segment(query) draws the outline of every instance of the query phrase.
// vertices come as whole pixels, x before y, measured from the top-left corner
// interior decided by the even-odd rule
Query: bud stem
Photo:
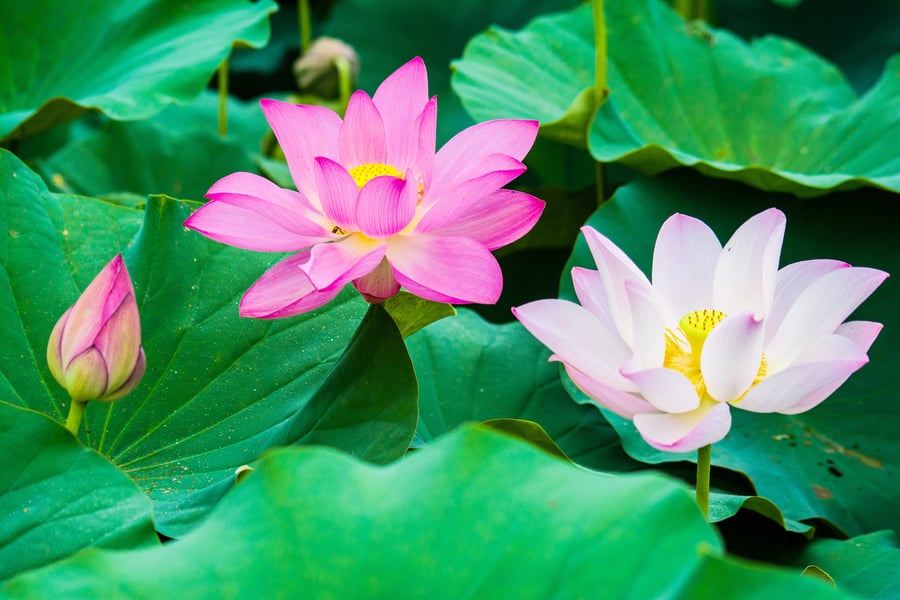
[[[223,138],[227,136],[227,109],[229,60],[227,56],[220,65],[218,69],[218,97],[219,101],[218,110],[218,134]]]
[[[83,402],[72,400],[65,426],[73,435],[77,437],[80,426],[87,404],[87,402]]]
[[[696,484],[696,501],[705,519],[708,520],[709,510],[710,477],[711,471],[711,445],[707,445],[698,449],[697,471]]]
[[[607,78],[607,32],[603,0],[593,0],[593,16],[595,51],[595,78],[593,94],[595,114],[599,109],[609,94]],[[595,173],[596,197],[598,206],[603,204],[605,200],[604,181],[604,164],[595,160]]]

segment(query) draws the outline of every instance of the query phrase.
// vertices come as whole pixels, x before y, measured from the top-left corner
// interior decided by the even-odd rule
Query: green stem
[[[219,95],[218,118],[218,133],[223,138],[227,136],[227,107],[228,85],[228,73],[229,61],[227,57],[220,65],[218,69],[218,89]]]
[[[339,99],[342,107],[346,110],[352,90],[352,67],[348,59],[341,56],[337,56],[334,63],[338,73]]]
[[[605,100],[608,94],[607,79],[607,34],[603,0],[593,0],[593,16],[595,51],[594,110],[595,114]],[[595,161],[595,171],[596,197],[598,206],[605,202],[604,185],[604,166],[600,161]]]
[[[311,33],[311,28],[310,7],[309,0],[299,0],[298,5],[298,14],[300,37],[300,45],[301,55],[307,51],[311,45],[312,38]]]
[[[72,400],[65,426],[73,435],[77,437],[80,426],[87,404],[87,402],[81,402]]]
[[[673,0],[673,10],[680,15],[684,21],[688,21],[692,18],[693,8],[693,0]]]
[[[710,477],[711,471],[711,445],[707,445],[698,449],[696,488],[696,500],[699,507],[704,518],[708,520],[709,510]]]

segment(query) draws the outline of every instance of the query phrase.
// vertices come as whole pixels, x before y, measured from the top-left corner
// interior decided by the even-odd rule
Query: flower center
[[[394,167],[390,165],[378,163],[364,163],[349,170],[349,173],[353,178],[357,185],[360,189],[373,178],[386,175],[404,179],[404,175]]]
[[[682,317],[676,331],[666,329],[666,346],[663,366],[680,372],[686,376],[697,392],[698,396],[702,399],[706,396],[706,385],[703,378],[700,365],[700,359],[703,346],[708,335],[727,315],[721,311],[706,309],[688,313]],[[766,374],[766,358],[763,354],[757,375],[747,391],[764,378]],[[738,402],[746,392],[732,402]]]

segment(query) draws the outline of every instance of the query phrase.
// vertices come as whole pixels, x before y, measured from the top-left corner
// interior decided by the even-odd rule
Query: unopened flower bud
[[[132,391],[139,384],[146,366],[145,354],[141,346],[140,321],[133,286],[121,255],[117,255],[91,282],[73,306],[65,312],[54,327],[48,343],[47,358],[50,370],[54,377],[68,392],[73,401],[78,402],[117,400]]]
[[[293,70],[298,87],[303,92],[310,92],[322,98],[329,99],[338,98],[340,90],[339,83],[340,78],[339,69],[341,64],[349,70],[350,88],[355,88],[358,76],[360,63],[359,58],[353,48],[338,39],[327,37],[320,37],[313,41],[309,49],[294,63]]]

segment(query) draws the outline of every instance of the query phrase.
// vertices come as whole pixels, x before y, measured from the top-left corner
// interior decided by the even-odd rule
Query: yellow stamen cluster
[[[688,313],[680,320],[677,331],[668,329],[665,336],[666,342],[663,366],[681,372],[691,383],[697,392],[699,398],[704,399],[707,391],[700,367],[700,359],[703,346],[708,335],[727,315],[723,312],[715,310],[704,309]],[[766,374],[766,358],[763,354],[757,375],[747,391],[762,380]]]
[[[404,179],[404,175],[394,167],[390,165],[378,163],[365,163],[349,169],[349,172],[360,189],[373,178],[386,175]]]

